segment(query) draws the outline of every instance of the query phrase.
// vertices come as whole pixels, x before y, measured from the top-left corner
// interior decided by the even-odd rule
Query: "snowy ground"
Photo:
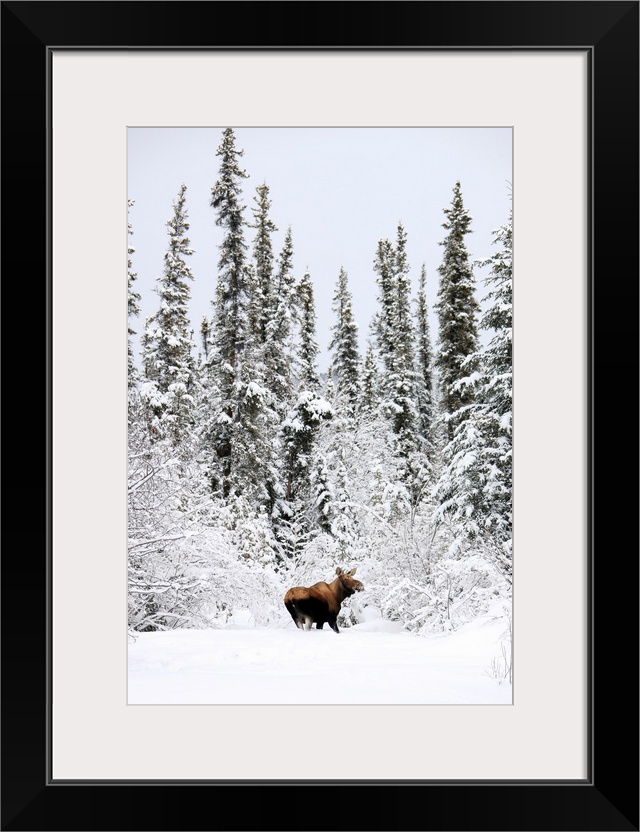
[[[512,690],[508,681],[494,678],[491,666],[503,661],[503,645],[508,654],[509,643],[505,635],[505,620],[486,616],[447,636],[424,638],[399,631],[398,625],[376,618],[336,634],[328,628],[306,632],[295,629],[292,623],[283,629],[254,629],[243,625],[214,630],[182,630],[138,634],[129,647],[128,704],[511,704]]]

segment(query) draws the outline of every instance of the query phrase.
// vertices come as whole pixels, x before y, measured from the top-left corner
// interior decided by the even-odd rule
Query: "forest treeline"
[[[470,261],[465,241],[472,222],[458,181],[444,214],[436,307],[438,330],[432,346],[424,264],[420,270],[417,295],[412,297],[406,233],[401,222],[371,253],[377,289],[377,312],[369,323],[367,353],[361,354],[347,270],[336,274],[329,372],[319,374],[313,283],[310,273],[293,274],[294,228],[287,229],[281,252],[273,251],[272,199],[268,184],[258,185],[248,206],[243,198],[246,173],[233,129],[225,129],[218,149],[219,175],[211,190],[212,223],[223,229],[211,315],[196,324],[188,318],[192,280],[187,191],[183,183],[171,207],[163,271],[157,279],[158,310],[142,323],[134,266],[136,249],[130,244],[128,266],[128,523],[129,629],[140,631],[224,625],[236,609],[249,610],[255,626],[287,624],[282,598],[287,587],[329,578],[338,566],[357,567],[367,591],[342,611],[341,626],[356,623],[365,605],[417,633],[444,632],[480,614],[502,598],[508,616],[512,570],[512,217],[494,233],[492,257],[477,264]],[[478,301],[474,267],[487,266],[482,307]],[[142,354],[137,361],[131,341],[139,333]],[[129,233],[136,235],[131,210]]]

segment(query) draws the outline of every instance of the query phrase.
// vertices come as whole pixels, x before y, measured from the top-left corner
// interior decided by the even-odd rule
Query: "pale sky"
[[[376,310],[377,285],[372,267],[379,238],[395,240],[399,221],[407,232],[407,250],[415,296],[422,263],[426,264],[432,345],[437,346],[437,321],[432,309],[436,300],[445,231],[443,209],[450,207],[454,184],[460,180],[464,203],[472,218],[471,233],[465,238],[471,259],[483,259],[493,254],[492,231],[508,220],[512,179],[512,128],[319,128],[236,128],[236,146],[246,152],[240,163],[250,177],[242,181],[246,220],[253,221],[254,189],[265,182],[270,186],[271,217],[279,229],[273,234],[274,254],[279,255],[287,228],[291,225],[294,249],[294,274],[299,279],[307,268],[313,281],[318,319],[319,369],[325,371],[330,361],[328,350],[334,318],[331,306],[341,265],[348,273],[363,353],[366,348],[371,318]],[[173,215],[172,206],[182,183],[186,184],[191,244],[196,253],[188,260],[195,278],[191,285],[191,321],[198,349],[201,318],[212,316],[220,245],[224,231],[215,225],[215,211],[210,206],[211,189],[218,177],[220,160],[216,154],[225,125],[213,128],[128,128],[128,196],[136,202],[128,214],[133,230],[133,269],[139,276],[135,287],[142,295],[142,315],[131,324],[141,334],[145,318],[157,310],[159,300],[154,291],[168,241],[165,222]],[[482,277],[487,273],[476,269],[479,300],[485,292]],[[248,228],[245,240],[252,247],[255,231]]]

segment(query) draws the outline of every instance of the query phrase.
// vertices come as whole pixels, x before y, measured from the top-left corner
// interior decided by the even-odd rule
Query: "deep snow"
[[[512,684],[495,678],[492,667],[503,664],[503,647],[509,657],[508,628],[504,618],[485,616],[446,636],[422,637],[400,631],[400,626],[371,615],[369,620],[336,634],[329,629],[306,631],[296,630],[292,623],[283,629],[257,629],[238,623],[224,629],[186,630],[137,634],[129,645],[128,704],[512,704]]]

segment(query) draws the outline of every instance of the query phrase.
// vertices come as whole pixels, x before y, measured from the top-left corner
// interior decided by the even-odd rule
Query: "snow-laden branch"
[[[156,475],[162,470],[179,463],[177,459],[169,459],[157,467],[152,469],[140,479],[134,483],[128,486],[128,493],[131,494]]]
[[[396,531],[386,519],[369,507],[357,502],[341,500],[342,501],[337,502],[337,506],[342,507],[350,507],[362,510],[370,514],[378,520],[389,529],[390,532],[395,535]]]
[[[133,543],[131,541],[128,545],[129,550],[143,546],[148,546],[160,543],[173,542],[184,539],[188,536],[184,534],[179,535],[174,537],[165,536],[153,539],[145,540]]]

